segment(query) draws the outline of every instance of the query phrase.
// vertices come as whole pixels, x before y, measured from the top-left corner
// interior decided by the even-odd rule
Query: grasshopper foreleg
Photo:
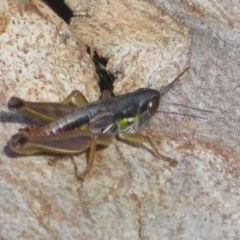
[[[174,160],[163,155],[159,153],[156,147],[150,138],[151,137],[144,136],[140,134],[135,133],[135,134],[126,133],[122,133],[117,135],[124,140],[135,143],[139,143],[144,144],[144,143],[149,144],[155,155],[155,156],[168,162],[170,166],[175,166],[177,165],[177,161]]]

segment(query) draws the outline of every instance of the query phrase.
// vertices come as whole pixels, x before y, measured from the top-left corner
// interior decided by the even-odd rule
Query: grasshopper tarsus
[[[166,156],[162,156],[162,157],[164,161],[168,162],[170,167],[175,167],[179,164],[178,163],[176,160],[166,157]]]
[[[56,158],[52,158],[48,159],[48,165],[51,166],[56,166],[56,165],[58,161],[59,160],[55,157]]]
[[[80,175],[81,176],[76,176],[77,181],[80,182],[85,182],[85,181],[84,177]]]

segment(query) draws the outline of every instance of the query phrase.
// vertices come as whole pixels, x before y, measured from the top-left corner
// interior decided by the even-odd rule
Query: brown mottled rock
[[[239,6],[234,6],[230,20],[229,8],[224,12],[225,1],[192,1],[187,4],[182,1],[155,1],[156,5],[147,1],[122,0],[99,1],[65,1],[74,12],[70,25],[66,24],[41,1],[15,1],[5,0],[0,2],[0,101],[1,105],[0,122],[2,151],[0,160],[1,198],[0,236],[5,239],[29,238],[40,239],[191,239],[231,239],[239,237],[239,178],[240,174],[239,161],[239,111],[240,89],[238,81],[239,71],[239,47],[237,25],[232,19],[237,19]],[[86,52],[86,44],[96,51],[102,56],[109,59],[107,68],[118,75],[114,85],[114,94],[121,94],[132,91],[140,87],[150,87],[158,89],[172,80],[186,67],[190,65],[190,70],[162,99],[158,114],[142,132],[151,137],[162,154],[178,161],[178,165],[174,168],[154,156],[148,147],[135,146],[114,140],[110,146],[97,152],[93,170],[81,185],[75,178],[73,165],[70,156],[60,160],[56,166],[48,166],[49,156],[11,156],[6,145],[12,134],[16,133],[18,128],[25,126],[29,119],[9,112],[6,107],[8,99],[13,95],[34,101],[62,101],[72,90],[77,89],[84,93],[89,101],[97,100],[100,94],[95,71],[91,58]],[[73,157],[81,173],[87,164],[85,153]],[[193,115],[192,117],[163,113],[168,111]],[[210,112],[196,110],[192,108],[206,109]],[[190,106],[184,109],[181,104]]]

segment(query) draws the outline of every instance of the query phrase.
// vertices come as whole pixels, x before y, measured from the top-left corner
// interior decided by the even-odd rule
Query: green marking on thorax
[[[138,114],[133,118],[125,118],[118,120],[118,122],[117,123],[120,130],[124,130],[128,128],[130,126],[139,121],[139,114]]]

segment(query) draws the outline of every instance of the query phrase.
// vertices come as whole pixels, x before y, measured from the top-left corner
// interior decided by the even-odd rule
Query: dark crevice
[[[100,57],[97,52],[98,51],[94,51],[91,55],[91,51],[90,47],[87,47],[87,51],[91,56],[94,63],[99,80],[99,87],[102,94],[105,90],[106,91],[110,92],[113,97],[113,83],[116,78],[111,72],[107,70],[106,65],[107,67],[108,59],[106,58]],[[73,11],[65,4],[64,0],[41,0],[44,2],[56,13],[57,13],[59,17],[63,19],[67,24],[69,24],[71,19],[73,16]]]
[[[61,18],[68,24],[69,24],[71,19],[73,16],[73,11],[65,4],[64,0],[41,0],[44,2]]]
[[[102,93],[105,91],[107,91],[111,93],[112,96],[113,94],[113,85],[114,81],[116,78],[113,73],[112,73],[106,68],[108,61],[108,59],[106,58],[100,57],[97,52],[98,51],[94,51],[92,58],[93,61],[96,69],[96,72],[99,78],[99,85],[101,93]],[[91,51],[90,47],[87,47],[87,51],[91,56]]]

